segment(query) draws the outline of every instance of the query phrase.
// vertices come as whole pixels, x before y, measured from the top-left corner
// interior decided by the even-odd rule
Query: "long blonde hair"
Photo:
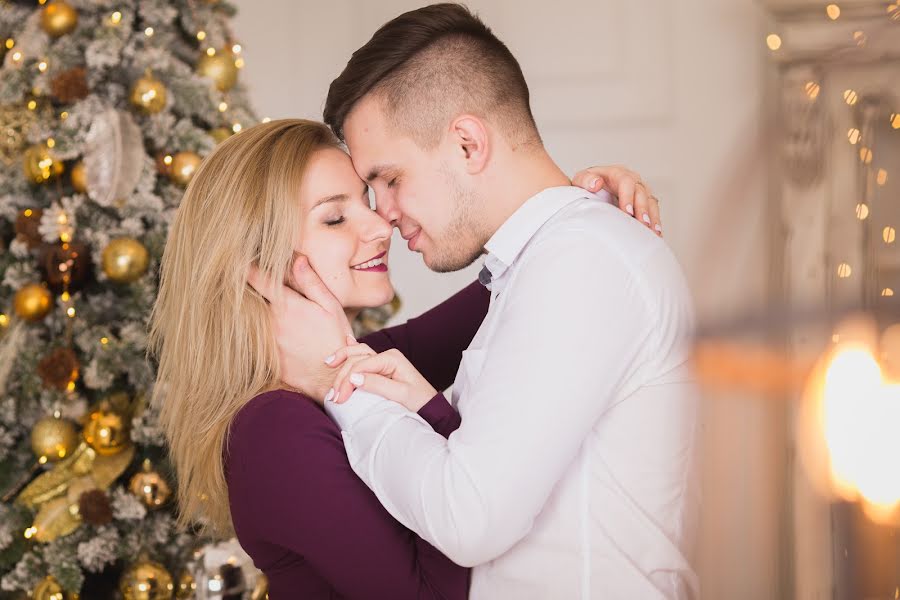
[[[179,526],[197,525],[204,532],[226,536],[233,533],[222,457],[229,426],[240,409],[257,394],[278,387],[280,379],[278,356],[265,300],[247,284],[248,267],[255,262],[263,273],[283,282],[291,270],[296,231],[300,223],[299,192],[301,179],[311,156],[319,149],[341,146],[324,123],[288,118],[254,126],[222,142],[201,164],[188,187],[169,232],[161,266],[159,293],[150,317],[149,351],[159,362],[152,402],[158,409],[178,478]]]

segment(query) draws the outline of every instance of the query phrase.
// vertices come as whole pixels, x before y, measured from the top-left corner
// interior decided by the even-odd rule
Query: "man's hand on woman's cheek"
[[[572,179],[573,184],[589,191],[597,192],[603,189],[617,197],[619,208],[638,219],[647,227],[661,237],[662,231],[659,209],[659,200],[655,197],[647,184],[643,182],[639,174],[620,165],[612,166],[597,166],[588,168],[578,172]]]

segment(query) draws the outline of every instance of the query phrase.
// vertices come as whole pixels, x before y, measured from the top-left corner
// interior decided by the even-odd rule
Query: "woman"
[[[159,295],[151,317],[151,350],[160,361],[154,394],[178,476],[179,525],[198,524],[212,534],[230,536],[233,531],[258,568],[267,573],[272,598],[466,598],[469,574],[392,519],[348,465],[340,432],[323,411],[321,403],[281,383],[278,355],[264,299],[247,282],[250,264],[275,281],[288,281],[300,253],[353,319],[361,308],[386,304],[394,295],[387,269],[392,228],[370,208],[368,191],[336,138],[325,125],[305,120],[279,120],[253,127],[221,143],[195,173],[171,228],[162,263]],[[367,353],[396,349],[402,352],[435,390],[450,386],[462,356],[488,309],[488,292],[476,282],[446,302],[411,322],[367,336],[359,346]],[[439,393],[418,410],[437,432],[447,436],[459,425],[459,417]],[[333,348],[346,345],[335,331]]]

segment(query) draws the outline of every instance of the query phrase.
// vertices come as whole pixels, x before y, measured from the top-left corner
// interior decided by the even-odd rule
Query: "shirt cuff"
[[[343,431],[349,431],[356,422],[379,408],[383,408],[386,404],[400,406],[381,396],[362,390],[356,389],[344,403],[338,404],[330,401],[324,402],[324,408],[326,413],[338,426]]]
[[[446,418],[454,416],[456,413],[455,409],[451,406],[442,392],[438,392],[435,396],[418,410],[418,414],[427,422],[432,425]]]

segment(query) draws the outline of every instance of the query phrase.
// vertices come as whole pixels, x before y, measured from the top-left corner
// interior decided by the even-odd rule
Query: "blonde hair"
[[[229,427],[236,414],[255,395],[279,387],[280,377],[278,356],[265,300],[246,283],[250,264],[257,263],[262,273],[282,282],[290,275],[296,231],[300,222],[299,193],[301,178],[312,155],[321,148],[340,147],[338,140],[323,123],[288,118],[254,126],[222,142],[201,164],[188,187],[170,229],[161,264],[159,293],[150,317],[149,352],[159,363],[152,401],[158,410],[178,479],[178,526],[197,525],[203,532],[226,536],[233,535],[223,461]]]

